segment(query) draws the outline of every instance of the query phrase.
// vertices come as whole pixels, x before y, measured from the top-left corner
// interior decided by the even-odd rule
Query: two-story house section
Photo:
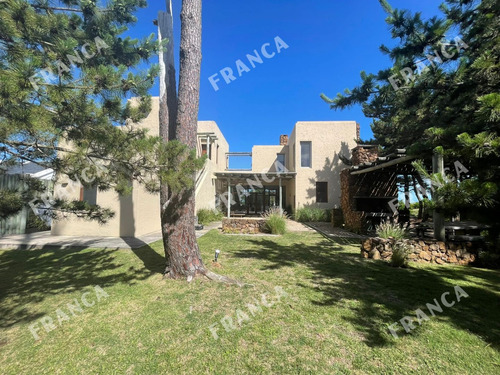
[[[197,210],[202,208],[219,209],[227,216],[259,216],[271,207],[279,207],[292,213],[299,207],[312,205],[327,209],[340,205],[340,173],[343,166],[338,154],[349,155],[359,136],[359,125],[354,121],[339,121],[297,122],[290,135],[281,135],[276,145],[256,145],[248,152],[232,153],[222,132],[214,121],[198,121],[197,155],[207,155],[205,166],[197,173],[195,189]],[[68,184],[68,178],[59,177],[55,189],[64,189],[72,185],[69,197],[110,208],[116,215],[104,225],[70,215],[52,224],[52,235],[78,235],[135,237],[160,231],[160,206],[158,194],[150,194],[135,181],[131,195],[120,196],[113,191],[102,191],[80,187],[74,188],[74,183]],[[151,135],[158,135],[159,123],[159,98],[153,98],[152,112],[138,126],[148,128]],[[236,156],[251,157],[251,169],[229,169],[229,159]]]
[[[239,154],[250,155],[252,159],[252,170],[227,170],[216,173],[219,188],[216,193],[222,197],[221,203],[227,216],[253,216],[261,214],[271,207],[276,206],[293,212],[300,207],[313,205],[321,208],[328,209],[340,206],[340,172],[343,166],[338,154],[350,155],[350,150],[357,145],[355,140],[359,137],[359,125],[354,121],[320,121],[316,122],[297,122],[290,135],[281,135],[277,145],[263,145],[253,146],[250,153],[229,153],[229,155],[239,156]],[[230,201],[231,205],[229,210],[226,203]]]

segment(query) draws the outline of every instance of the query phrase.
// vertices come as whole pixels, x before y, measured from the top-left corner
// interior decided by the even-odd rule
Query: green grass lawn
[[[160,242],[137,250],[80,250],[0,251],[0,374],[361,374],[500,374],[500,272],[455,266],[412,265],[407,269],[393,269],[384,262],[360,259],[358,243],[333,242],[315,233],[291,233],[278,237],[224,236],[213,230],[199,240],[205,261],[212,269],[211,259],[216,248],[221,250],[220,263],[222,267],[213,270],[254,285],[242,288],[196,279],[191,283],[162,279],[163,255]],[[400,332],[398,340],[389,333],[388,326],[407,315],[414,316],[418,307],[428,314],[425,306],[449,291],[448,300],[455,301],[454,286],[460,286],[469,295],[408,333]],[[89,292],[86,299],[97,303],[72,317],[66,305],[76,299],[80,301],[83,292]],[[39,320],[47,314],[58,328],[46,333]],[[109,295],[98,302],[92,288],[99,286]],[[220,320],[228,323],[227,314],[238,329],[226,331]],[[70,320],[57,321],[57,309],[66,313]],[[35,341],[28,327],[34,323],[40,340]],[[289,296],[276,297],[276,286],[281,287]],[[263,309],[250,314],[248,303]],[[264,292],[268,303],[275,303],[267,308],[261,304]],[[212,325],[219,337],[216,341],[208,327]]]

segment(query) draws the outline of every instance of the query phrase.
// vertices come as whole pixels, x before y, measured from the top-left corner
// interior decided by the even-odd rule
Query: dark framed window
[[[212,161],[212,148],[210,143],[209,148],[208,150],[207,148],[207,144],[205,143],[204,142],[201,146],[201,155],[203,156],[209,154],[210,161],[211,159]]]
[[[300,142],[301,152],[301,167],[310,167],[312,166],[312,162],[311,158],[312,150],[311,142],[309,141],[302,141]]]
[[[279,153],[281,154],[277,154],[277,159],[276,166],[277,172],[284,172],[286,167],[285,168],[286,163],[285,154]]]
[[[91,187],[83,187],[83,192],[81,192],[81,200],[86,202],[90,204],[91,205],[96,205],[97,203],[97,188],[98,187],[95,186]]]
[[[316,182],[316,202],[319,203],[327,203],[328,201],[328,183],[326,182]]]

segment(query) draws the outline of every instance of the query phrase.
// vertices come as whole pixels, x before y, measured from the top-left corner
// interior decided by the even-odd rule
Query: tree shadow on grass
[[[132,284],[139,280],[144,280],[152,274],[148,269],[140,269],[128,268],[115,258],[116,249],[107,248],[96,250],[44,248],[39,250],[11,250],[0,253],[0,327],[5,328],[18,323],[34,321],[47,313],[34,310],[33,303],[42,302],[48,297],[62,293],[69,293],[80,290],[90,286],[98,285],[104,289],[118,283]],[[140,254],[148,251],[138,249]],[[54,306],[54,311],[60,306]]]
[[[433,303],[435,297],[439,302],[444,292],[449,292],[448,301],[455,301],[454,281],[472,281],[474,285],[462,286],[470,298],[463,298],[451,308],[443,307],[443,311],[430,319],[446,319],[458,328],[472,332],[493,346],[496,350],[500,350],[500,322],[497,315],[500,310],[500,297],[491,290],[497,289],[500,284],[500,272],[484,270],[467,267],[437,266],[412,266],[406,269],[392,268],[386,262],[362,259],[358,254],[346,252],[337,239],[326,239],[310,244],[300,242],[284,245],[268,239],[252,239],[248,241],[256,245],[252,249],[237,251],[233,256],[243,258],[254,258],[267,261],[264,270],[277,270],[284,267],[302,264],[309,268],[312,273],[313,290],[322,292],[323,298],[311,302],[320,306],[332,306],[350,300],[358,301],[358,307],[353,308],[354,313],[342,318],[352,324],[363,337],[367,346],[376,347],[391,345],[395,342],[389,334],[388,325],[397,322],[405,316],[415,317],[415,309],[422,308],[427,314],[426,303]],[[425,327],[425,321],[422,326],[412,331],[411,335],[418,335]],[[470,279],[471,277],[480,279],[479,283]]]
[[[165,257],[159,254],[150,246],[146,242],[142,241],[136,238],[121,237],[125,242],[131,246],[132,251],[143,263],[145,268],[152,273],[156,273],[163,274],[165,267],[166,262]]]

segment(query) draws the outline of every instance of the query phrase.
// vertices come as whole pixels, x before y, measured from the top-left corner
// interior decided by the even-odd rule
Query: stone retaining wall
[[[355,176],[350,176],[350,169],[345,169],[341,171],[341,207],[343,216],[343,220],[345,224],[345,229],[355,233],[359,233],[363,232],[364,214],[363,212],[355,211],[354,192],[357,190],[354,184],[356,180]]]
[[[222,221],[222,231],[225,233],[239,233],[248,234],[266,232],[266,228],[265,219],[257,218],[224,218]]]
[[[407,244],[410,249],[409,259],[418,262],[428,262],[440,264],[448,263],[455,264],[466,265],[472,262],[476,259],[479,248],[476,244],[469,242],[443,242],[430,239],[420,240],[410,240],[406,239],[400,241]],[[392,253],[392,247],[395,242],[395,239],[385,239],[377,237],[364,240],[361,246],[361,256],[366,258],[390,260]]]

